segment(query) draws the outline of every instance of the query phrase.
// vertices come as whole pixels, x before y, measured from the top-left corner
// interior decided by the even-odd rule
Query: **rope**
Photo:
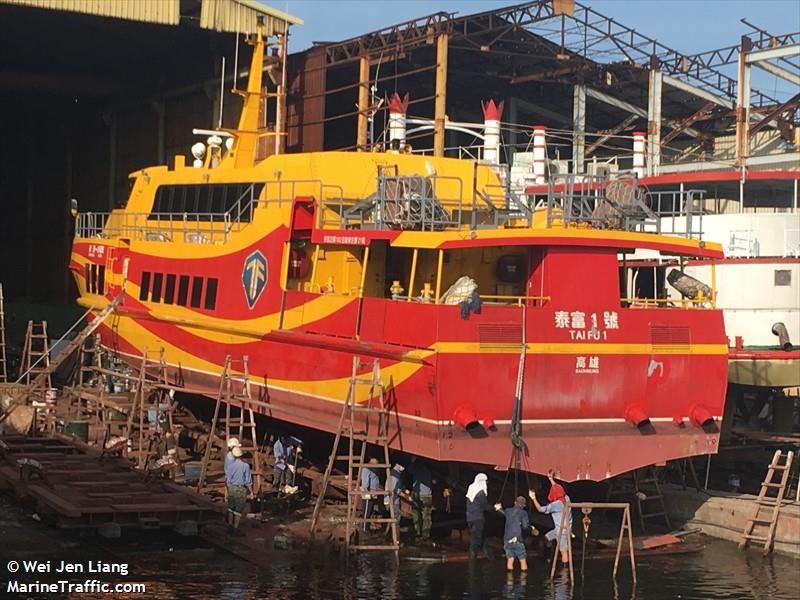
[[[527,445],[522,437],[522,399],[526,353],[526,306],[522,304],[522,320],[521,347],[515,391],[514,405],[511,422],[511,439],[512,447],[509,465],[500,494],[501,499],[503,495],[512,469],[514,469],[514,497],[518,496],[519,480],[519,473],[522,466],[521,462],[525,462],[527,467]],[[526,484],[530,490],[529,471],[525,469]]]

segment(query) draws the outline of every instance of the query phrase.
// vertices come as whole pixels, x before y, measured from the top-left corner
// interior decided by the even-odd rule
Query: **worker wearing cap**
[[[228,469],[235,459],[232,450],[235,447],[242,447],[237,437],[232,437],[228,439],[227,446],[228,450],[225,456],[224,461],[224,471],[227,478]]]
[[[519,496],[512,507],[503,510],[501,503],[495,504],[495,510],[504,515],[505,519],[505,526],[503,539],[508,571],[512,571],[514,567],[514,560],[518,559],[523,572],[527,571],[527,551],[523,539],[524,531],[531,527],[526,509],[526,500],[523,496]]]
[[[569,499],[562,485],[555,482],[554,473],[551,469],[547,475],[551,485],[551,487],[548,497],[548,504],[543,506],[538,501],[535,492],[531,491],[530,496],[537,511],[546,514],[550,514],[554,522],[555,528],[545,534],[545,538],[551,542],[555,540],[561,527],[564,514]],[[572,518],[571,511],[568,511],[565,529],[561,532],[561,536],[558,542],[559,549],[561,554],[562,563],[566,564],[569,562],[568,541],[567,536],[572,534]]]
[[[250,466],[242,459],[243,451],[240,446],[234,446],[231,450],[233,460],[226,470],[227,498],[228,509],[227,520],[231,534],[241,535],[238,529],[242,514],[244,510],[248,496],[252,496],[252,478]]]

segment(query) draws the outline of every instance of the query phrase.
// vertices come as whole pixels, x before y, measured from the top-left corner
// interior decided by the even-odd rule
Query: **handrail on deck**
[[[716,299],[707,297],[695,298],[647,298],[629,297],[620,299],[621,303],[629,308],[657,308],[661,307],[674,308],[691,308],[712,309],[716,307]]]

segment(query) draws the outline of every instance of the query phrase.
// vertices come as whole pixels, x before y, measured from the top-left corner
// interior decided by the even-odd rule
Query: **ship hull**
[[[360,352],[350,346],[339,349],[292,338],[266,339],[247,345],[255,412],[280,420],[332,433],[336,431],[353,356],[361,356],[366,374],[375,358],[381,362],[387,385],[387,403],[391,410],[390,445],[394,449],[440,461],[470,463],[493,469],[507,469],[515,460],[511,438],[514,386],[520,351],[467,354],[426,355],[424,359],[395,360],[381,345],[365,345]],[[526,357],[521,428],[526,450],[518,456],[520,469],[540,474],[554,468],[564,480],[603,480],[639,467],[718,451],[719,435],[716,426],[706,430],[691,423],[688,417],[675,419],[665,409],[652,414],[645,428],[638,428],[622,416],[610,417],[595,409],[594,416],[584,402],[560,398],[554,407],[554,390],[575,394],[568,382],[575,379],[573,354],[536,353],[534,343]],[[114,328],[104,325],[99,329],[104,343],[137,371],[141,365],[142,353],[136,348],[159,348],[167,345],[166,357],[178,346],[188,347],[185,339],[173,346],[166,341],[176,333],[171,324],[121,317]],[[213,368],[193,368],[191,359],[169,363],[170,375],[191,390],[205,394],[211,403],[219,391],[222,363]],[[692,356],[693,368],[712,373],[724,368],[725,356]],[[633,356],[605,354],[603,367],[611,371],[615,360],[622,373]],[[624,397],[613,385],[614,377],[607,377],[593,395]],[[452,417],[461,406],[474,415],[478,426],[467,428]],[[298,364],[314,373],[303,372],[304,384],[289,384],[279,375],[274,380],[269,374],[298,376]],[[671,407],[676,414],[686,412],[692,392]],[[142,339],[131,332],[137,329],[151,334]],[[220,356],[231,349],[224,346],[211,353]],[[646,364],[654,355],[633,357]],[[676,356],[654,356],[668,361]],[[719,423],[721,408],[713,415]]]

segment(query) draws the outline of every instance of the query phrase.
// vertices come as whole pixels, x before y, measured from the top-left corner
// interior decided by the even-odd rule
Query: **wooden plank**
[[[60,514],[67,517],[73,518],[80,517],[82,513],[75,505],[67,501],[61,496],[57,495],[41,485],[30,485],[26,487],[28,491],[36,500],[48,506]]]

